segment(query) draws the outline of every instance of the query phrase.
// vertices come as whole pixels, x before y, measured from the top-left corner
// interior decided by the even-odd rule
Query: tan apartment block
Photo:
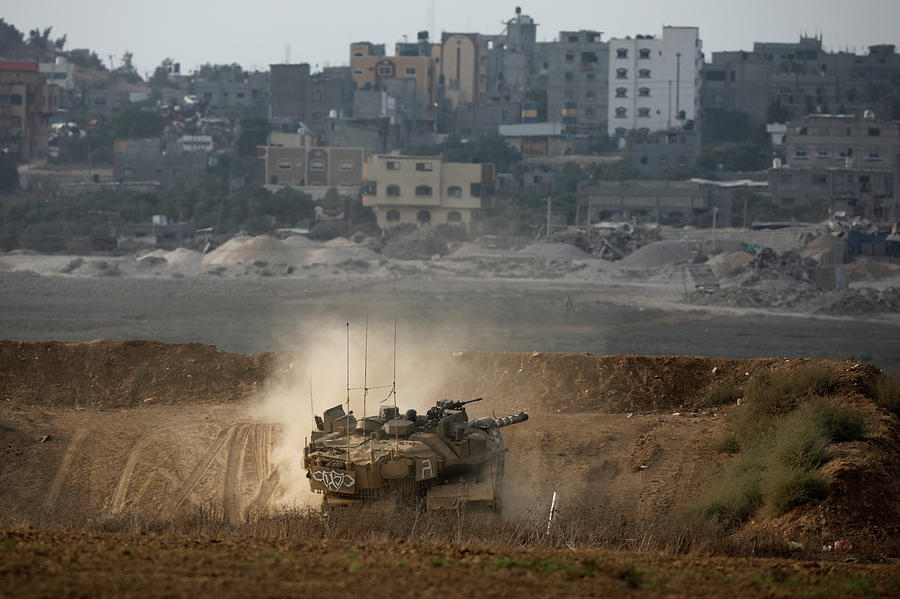
[[[57,113],[59,105],[59,86],[46,83],[46,75],[39,72],[37,61],[5,61],[0,63],[0,149],[19,160],[28,160],[45,156],[47,151],[49,127],[49,118]]]
[[[416,94],[421,100],[428,118],[433,118],[439,67],[440,45],[429,46],[429,55],[404,56],[398,51],[396,56],[386,56],[378,50],[383,50],[383,46],[376,46],[368,42],[351,43],[351,67],[352,77],[357,89],[373,89],[380,81],[388,79],[413,79],[416,83]]]
[[[442,34],[441,59],[441,72],[444,81],[445,95],[455,108],[463,104],[477,103],[487,89],[487,43],[482,35],[475,33],[446,33]]]
[[[258,156],[265,161],[266,183],[273,186],[288,186],[295,187],[319,196],[315,188],[322,192],[331,187],[358,190],[363,178],[365,162],[373,150],[361,148],[275,146],[261,146],[258,150]]]
[[[415,223],[421,227],[447,223],[468,226],[481,220],[483,208],[487,207],[494,180],[494,164],[480,164],[443,162],[440,156],[430,157],[386,155],[374,155],[367,160],[363,184],[363,204],[374,208],[378,224],[383,229],[405,223]]]

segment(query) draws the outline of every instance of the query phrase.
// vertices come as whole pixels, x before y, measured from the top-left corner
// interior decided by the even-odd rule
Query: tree
[[[50,42],[49,37],[52,30],[52,26],[46,28],[42,31],[38,28],[29,31],[29,38],[27,43],[33,47],[45,51],[50,49]]]
[[[266,145],[269,131],[269,124],[266,118],[257,118],[245,118],[240,121],[240,132],[237,139],[236,145],[239,156],[244,157],[255,157],[258,145]]]
[[[115,78],[121,78],[131,83],[137,83],[143,81],[133,64],[133,53],[126,50],[122,58],[120,66],[112,72]]]
[[[233,73],[235,81],[242,78],[243,72],[242,66],[236,63],[228,64],[220,64],[204,63],[195,74],[199,78],[211,81],[217,81],[227,72]]]
[[[133,105],[129,105],[112,116],[112,127],[114,135],[118,139],[141,138],[150,138],[159,136],[164,131],[165,123],[163,118],[155,112]]]
[[[14,26],[8,23],[2,18],[0,18],[0,55],[8,55],[12,49],[24,42],[24,34]]]
[[[153,88],[164,87],[170,85],[169,75],[172,71],[174,62],[172,58],[166,57],[159,66],[157,66],[149,82]]]

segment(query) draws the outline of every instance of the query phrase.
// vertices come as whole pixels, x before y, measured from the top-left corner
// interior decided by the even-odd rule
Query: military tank
[[[440,400],[423,415],[411,409],[402,414],[396,406],[381,406],[378,415],[359,419],[339,405],[325,411],[322,417],[315,416],[316,427],[304,449],[303,462],[312,490],[322,494],[325,505],[343,504],[394,498],[408,502],[424,501],[426,510],[459,509],[470,511],[499,511],[506,445],[500,428],[528,420],[528,413],[522,412],[501,418],[485,417],[469,421],[465,405],[484,399],[478,398],[467,401]]]

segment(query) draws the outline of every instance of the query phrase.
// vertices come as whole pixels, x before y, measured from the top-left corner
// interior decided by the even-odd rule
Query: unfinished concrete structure
[[[54,84],[48,84],[45,75],[39,71],[37,61],[2,61],[0,65],[0,150],[14,159],[25,161],[46,156],[47,151],[50,117],[58,112],[59,105],[59,87]]]
[[[900,152],[900,122],[877,119],[874,113],[867,111],[864,115],[844,114],[813,114],[788,122],[785,140],[785,156],[789,165],[797,167],[828,167],[856,165],[872,169],[882,169],[893,171],[897,165]]]
[[[632,181],[588,181],[578,184],[577,198],[580,205],[586,208],[590,223],[614,219],[679,223],[699,217],[714,218],[717,226],[731,226],[732,208],[736,189],[741,187],[700,180],[684,181]]]

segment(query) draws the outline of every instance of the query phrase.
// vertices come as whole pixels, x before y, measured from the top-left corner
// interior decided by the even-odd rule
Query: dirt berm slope
[[[865,553],[900,555],[900,459],[898,419],[872,402],[878,370],[856,361],[765,358],[749,360],[670,356],[597,356],[585,354],[456,352],[452,354],[416,354],[418,376],[440,383],[418,401],[426,405],[442,397],[462,399],[484,396],[486,401],[470,405],[470,417],[529,409],[530,421],[504,430],[510,448],[504,490],[511,508],[545,507],[552,492],[559,492],[566,510],[594,510],[632,521],[656,521],[699,499],[715,474],[733,458],[717,448],[738,405],[708,406],[703,399],[712,385],[727,383],[738,390],[758,372],[790,373],[813,364],[830,370],[836,382],[830,396],[864,415],[866,439],[834,444],[822,471],[832,482],[828,495],[776,517],[757,517],[745,527],[816,546],[847,539]],[[0,341],[0,486],[3,490],[0,523],[52,524],[82,523],[132,511],[165,517],[193,507],[213,504],[237,522],[251,511],[294,499],[279,469],[279,459],[295,464],[303,447],[284,433],[294,415],[308,413],[304,390],[297,389],[298,405],[279,422],[254,419],[252,407],[286,362],[299,360],[296,354],[236,355],[202,344],[166,344],[148,341],[99,341],[80,343]]]

